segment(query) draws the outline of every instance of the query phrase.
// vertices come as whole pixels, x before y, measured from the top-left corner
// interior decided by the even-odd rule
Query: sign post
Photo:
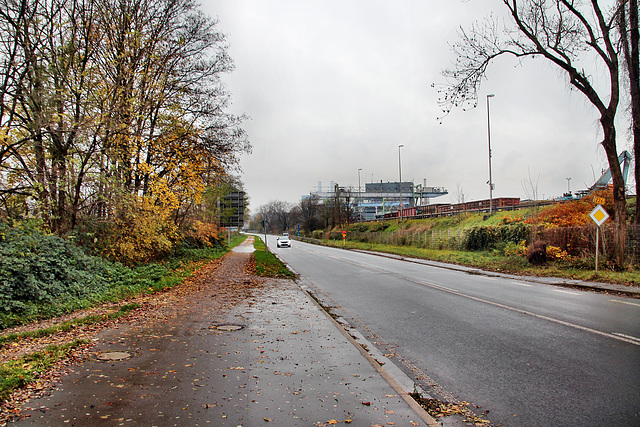
[[[589,215],[594,222],[597,226],[596,235],[596,243],[595,266],[595,272],[598,273],[598,267],[599,245],[599,235],[600,227],[609,217],[609,215],[603,207],[602,205],[598,204],[590,213]]]
[[[342,231],[343,242],[343,246],[347,245],[346,244],[346,237],[347,233],[346,231]]]
[[[268,251],[267,238],[267,231],[268,221],[265,219],[262,220],[262,224],[264,231],[264,237],[265,251],[265,255]]]

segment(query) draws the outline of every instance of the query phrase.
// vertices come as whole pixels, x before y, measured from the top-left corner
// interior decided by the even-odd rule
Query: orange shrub
[[[524,223],[542,225],[549,228],[558,227],[572,227],[588,225],[593,221],[589,218],[589,214],[596,205],[593,200],[596,196],[605,199],[604,207],[612,217],[613,207],[613,196],[612,191],[605,189],[594,192],[589,195],[577,200],[564,201],[547,207],[543,209],[535,215],[526,219]]]
[[[548,259],[553,260],[562,260],[567,261],[572,259],[572,257],[565,251],[557,247],[553,246],[547,246],[546,250],[547,256]]]
[[[220,230],[216,223],[207,223],[196,220],[187,234],[195,242],[199,245],[207,247],[213,247],[220,244]]]

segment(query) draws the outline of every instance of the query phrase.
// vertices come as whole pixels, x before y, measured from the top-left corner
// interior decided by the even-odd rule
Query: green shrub
[[[87,256],[78,248],[57,236],[47,235],[40,231],[28,228],[12,227],[2,224],[0,228],[0,311],[15,312],[27,309],[30,303],[51,303],[63,301],[70,298],[77,299],[98,291],[102,291],[109,286],[112,266],[100,258]]]
[[[466,250],[475,251],[494,249],[503,249],[505,243],[518,243],[524,240],[529,240],[530,230],[527,225],[520,223],[497,226],[479,226],[469,229],[466,234],[465,246]]]
[[[196,261],[218,258],[228,251],[226,244],[198,249],[185,244],[177,247],[172,256],[158,263],[143,264],[131,267],[88,255],[68,240],[46,234],[36,227],[25,225],[13,227],[0,223],[0,329],[56,316],[76,310],[90,307],[103,302],[119,300],[170,288],[182,282]],[[233,242],[244,240],[245,236],[238,235]]]
[[[382,222],[376,221],[378,222],[372,222],[370,226],[369,231],[373,232],[382,231],[386,230],[390,225],[390,223],[388,222]]]
[[[358,232],[366,232],[370,229],[369,228],[368,224],[363,222],[364,223],[359,223],[351,224],[347,229],[347,231]]]

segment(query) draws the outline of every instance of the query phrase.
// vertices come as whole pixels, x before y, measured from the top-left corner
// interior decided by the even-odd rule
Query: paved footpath
[[[63,377],[50,395],[29,402],[22,407],[25,417],[14,425],[67,425],[82,426],[105,425],[186,426],[319,426],[345,423],[356,426],[392,425],[401,426],[423,426],[433,424],[425,413],[402,397],[327,315],[291,280],[265,279],[246,296],[227,310],[220,310],[220,295],[216,292],[221,283],[235,282],[241,285],[255,279],[245,274],[243,268],[252,249],[251,240],[228,255],[212,277],[173,308],[173,313],[148,324],[133,324],[103,331],[97,338],[93,356]]]

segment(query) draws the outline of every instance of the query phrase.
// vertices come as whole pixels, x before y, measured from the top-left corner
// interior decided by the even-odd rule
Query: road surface
[[[293,240],[293,248],[276,248],[275,237],[269,236],[269,247],[293,268],[325,304],[375,341],[383,353],[397,355],[392,359],[426,389],[445,399],[469,402],[472,410],[479,414],[489,410],[487,416],[495,425],[514,426],[547,426],[572,425],[589,426],[640,425],[640,300],[592,292],[587,292],[508,278],[474,274],[368,254],[308,244]]]

